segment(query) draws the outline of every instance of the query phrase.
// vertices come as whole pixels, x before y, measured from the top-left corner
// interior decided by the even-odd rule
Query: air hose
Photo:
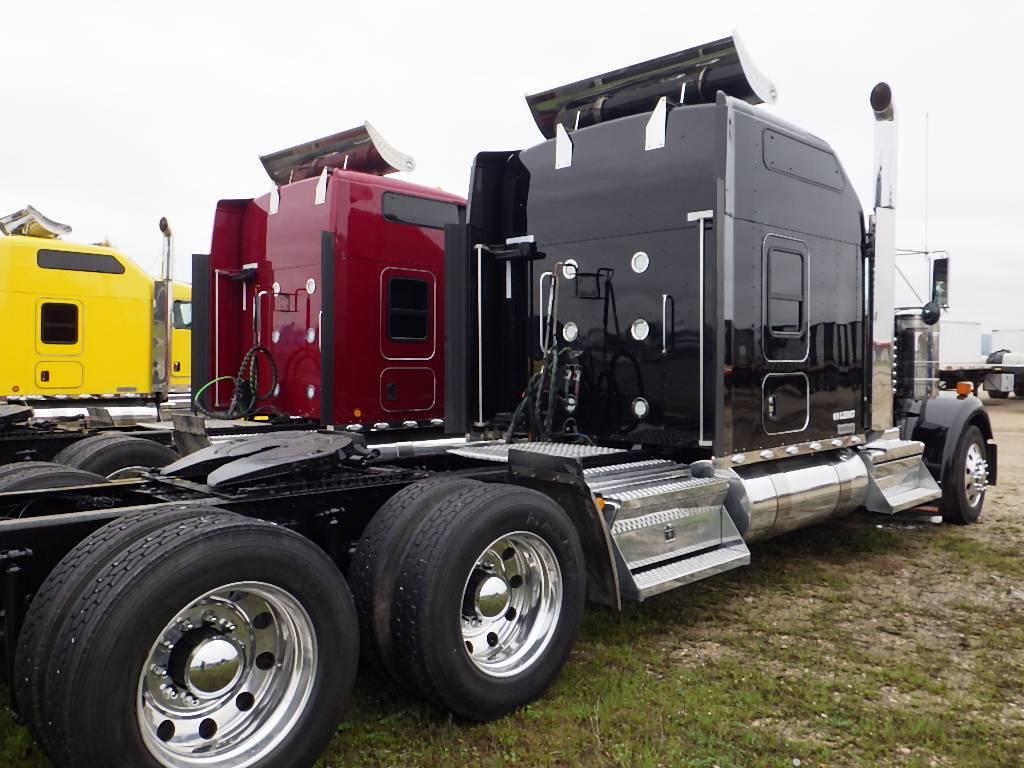
[[[272,353],[265,347],[257,345],[250,348],[244,355],[237,375],[233,377],[229,376],[220,376],[204,384],[194,395],[194,408],[207,417],[221,419],[235,419],[252,417],[269,406],[259,405],[273,396],[278,384],[278,371]],[[202,401],[202,395],[210,387],[220,382],[229,380],[234,383],[230,402],[226,410],[219,411],[206,407]],[[259,392],[258,354],[266,357],[271,373],[271,380],[265,392]]]

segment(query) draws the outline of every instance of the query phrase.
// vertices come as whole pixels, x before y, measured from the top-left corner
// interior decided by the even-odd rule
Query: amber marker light
[[[956,390],[957,394],[961,399],[973,393],[974,386],[972,382],[968,381],[959,381],[956,385]]]

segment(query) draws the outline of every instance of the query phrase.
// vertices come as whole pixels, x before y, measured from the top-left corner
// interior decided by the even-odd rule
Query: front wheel
[[[499,717],[540,696],[557,676],[573,646],[582,614],[586,583],[583,553],[576,530],[566,513],[547,496],[529,489],[503,485],[485,485],[450,495],[428,512],[405,549],[392,612],[392,634],[403,671],[432,702],[467,719],[485,721]]]
[[[981,514],[988,482],[988,469],[986,441],[978,427],[970,426],[960,436],[952,464],[949,470],[949,476],[943,478],[942,487],[941,511],[945,521],[958,524],[967,524],[976,522]]]
[[[353,601],[337,567],[318,547],[292,531],[234,515],[213,514],[173,523],[147,535],[115,555],[70,611],[59,631],[47,678],[47,723],[53,723],[62,765],[149,768],[305,768],[312,765],[333,734],[352,687],[358,656],[358,632]]]

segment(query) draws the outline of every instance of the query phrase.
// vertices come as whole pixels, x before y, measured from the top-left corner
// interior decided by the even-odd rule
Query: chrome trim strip
[[[667,354],[667,312],[668,294],[662,294],[662,355]]]
[[[477,344],[478,390],[477,394],[478,402],[478,415],[477,426],[483,426],[484,422],[483,415],[483,362],[482,358],[483,340],[482,309],[482,261],[483,243],[475,246],[477,258]]]
[[[714,464],[717,469],[725,469],[770,461],[780,460],[796,456],[824,453],[846,448],[854,448],[864,445],[865,439],[863,435],[857,435],[818,439],[771,448],[758,449],[721,456],[714,459]]]
[[[699,243],[698,254],[698,261],[699,273],[698,277],[699,287],[698,315],[699,323],[698,331],[699,393],[699,420],[698,445],[702,447],[712,447],[712,441],[706,439],[704,435],[705,409],[705,346],[704,342],[705,330],[705,245],[704,222],[713,217],[713,210],[706,210],[687,213],[688,222],[698,222]]]

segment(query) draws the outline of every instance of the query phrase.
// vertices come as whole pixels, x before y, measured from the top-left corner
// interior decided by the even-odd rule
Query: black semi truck
[[[349,694],[360,654],[439,707],[471,721],[496,718],[543,694],[570,655],[586,599],[616,607],[747,564],[755,541],[861,509],[889,515],[934,502],[949,523],[976,522],[996,473],[996,449],[988,417],[975,396],[938,395],[918,373],[913,340],[938,316],[934,306],[896,316],[894,302],[894,115],[890,88],[880,83],[870,95],[879,143],[874,211],[867,223],[849,179],[829,145],[755,105],[776,100],[774,86],[755,70],[738,40],[729,38],[528,97],[545,141],[526,150],[481,153],[473,166],[467,222],[446,229],[447,425],[470,440],[381,452],[343,427],[232,438],[135,477],[112,482],[59,467],[38,489],[2,492],[19,472],[48,473],[15,465],[0,469],[0,556],[8,680],[21,716],[58,767],[309,766],[329,740]]]

